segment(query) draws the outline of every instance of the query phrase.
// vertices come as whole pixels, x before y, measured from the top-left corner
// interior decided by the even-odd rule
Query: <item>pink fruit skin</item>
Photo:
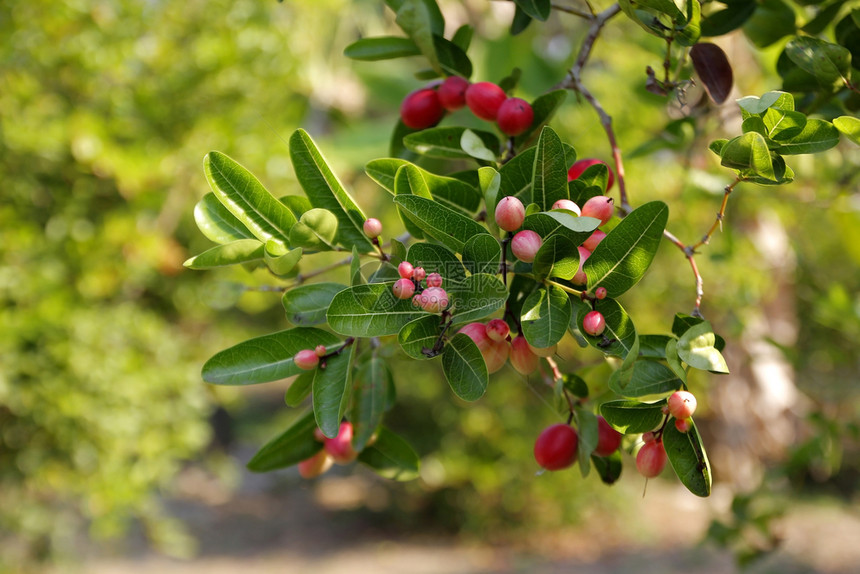
[[[539,365],[540,357],[533,353],[525,338],[521,334],[513,339],[511,344],[510,359],[511,364],[516,371],[523,375],[528,375],[536,371]]]
[[[313,456],[298,463],[298,469],[300,476],[306,479],[314,478],[326,472],[332,465],[334,461],[324,449]]]
[[[560,470],[568,467],[576,462],[578,446],[578,436],[573,428],[566,424],[559,423],[544,429],[536,440],[534,448],[534,456],[539,465],[547,470]]]
[[[353,424],[349,422],[341,422],[337,437],[333,438],[326,438],[324,442],[324,449],[337,464],[347,464],[356,459],[357,455],[352,446],[353,430]]]
[[[438,123],[442,118],[444,114],[444,109],[439,101],[438,95],[436,91],[432,89],[423,88],[415,91],[406,96],[401,105],[401,119],[406,126],[412,129],[423,129],[431,127]]]
[[[667,462],[667,456],[662,441],[655,441],[645,443],[638,452],[636,458],[636,463],[637,469],[645,478],[653,478],[659,475],[664,468]]]
[[[294,362],[297,367],[303,370],[311,370],[317,367],[319,363],[319,357],[314,350],[306,349],[305,350],[298,351],[294,357]]]
[[[697,406],[697,401],[694,395],[687,391],[677,391],[669,397],[667,402],[669,413],[674,417],[678,419],[687,419],[691,417],[695,411]]]
[[[452,111],[462,108],[466,105],[465,93],[471,83],[467,80],[458,76],[450,76],[438,87],[438,95],[439,101],[443,108]]]
[[[553,210],[557,209],[561,209],[571,211],[577,214],[577,215],[581,215],[581,211],[578,205],[574,202],[568,199],[560,199],[555,202],[552,207]]]
[[[600,311],[591,311],[584,316],[583,321],[583,330],[588,334],[592,336],[599,336],[605,331],[605,319]]]
[[[439,313],[447,307],[449,303],[448,295],[444,289],[437,287],[429,287],[417,296],[420,305],[422,309],[430,313]]]
[[[379,219],[371,218],[366,220],[363,224],[363,230],[365,234],[372,239],[380,236],[382,232],[382,225]]]
[[[523,230],[514,235],[511,241],[511,249],[514,255],[522,261],[528,263],[533,262],[537,252],[542,244],[542,239],[536,232],[529,230]]]
[[[497,85],[490,82],[479,82],[470,85],[466,91],[465,97],[467,105],[474,115],[482,119],[489,121],[495,121],[500,107],[508,97],[503,90]]]
[[[467,334],[475,343],[482,353],[489,375],[495,372],[503,367],[508,357],[510,346],[506,341],[494,341],[487,335],[486,324],[475,322],[466,325],[457,332]]]
[[[583,247],[592,252],[593,252],[599,243],[606,237],[606,233],[599,230],[595,230],[592,234],[582,245]]]
[[[495,342],[501,342],[506,340],[510,332],[510,327],[503,319],[491,319],[486,326],[486,332],[488,337]]]
[[[412,278],[414,270],[412,264],[406,261],[404,261],[399,264],[398,268],[398,272],[401,278],[410,279]]]
[[[587,278],[586,274],[583,269],[585,262],[591,254],[591,252],[580,245],[578,248],[580,261],[579,264],[579,268],[577,272],[572,279],[572,283],[579,285],[583,285],[587,284]]]
[[[525,217],[525,208],[521,201],[517,198],[512,196],[508,196],[501,199],[496,206],[495,213],[495,220],[500,229],[510,232],[516,231],[521,227]]]
[[[623,435],[610,426],[608,422],[601,416],[598,416],[598,427],[599,435],[598,444],[594,452],[595,455],[603,457],[609,456],[617,450],[620,446],[622,441]]]
[[[527,102],[519,98],[509,98],[499,107],[496,120],[500,130],[508,136],[516,136],[521,134],[528,130],[532,123],[534,116],[532,106]]]
[[[580,177],[588,167],[597,164],[603,164],[607,166],[608,171],[607,188],[607,192],[612,188],[614,181],[614,174],[611,168],[604,162],[600,160],[592,158],[587,158],[575,162],[568,172],[568,181],[572,181]]]
[[[438,273],[430,273],[426,278],[426,285],[429,287],[441,287],[443,282],[442,276]]]
[[[606,224],[612,216],[614,211],[614,204],[612,199],[606,196],[595,196],[586,201],[581,210],[582,216],[596,218],[600,220],[602,225]]]
[[[682,433],[688,433],[692,426],[691,419],[675,419],[675,426],[678,431]]]
[[[401,278],[395,282],[392,288],[393,293],[398,299],[405,300],[411,298],[413,295],[415,290],[415,286],[412,280],[410,279]]]

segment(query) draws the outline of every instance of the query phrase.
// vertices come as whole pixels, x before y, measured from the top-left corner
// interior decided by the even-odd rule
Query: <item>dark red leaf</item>
[[[709,43],[699,43],[692,47],[690,54],[696,71],[712,100],[718,104],[723,103],[731,91],[733,83],[733,74],[731,66],[724,51],[717,45]]]

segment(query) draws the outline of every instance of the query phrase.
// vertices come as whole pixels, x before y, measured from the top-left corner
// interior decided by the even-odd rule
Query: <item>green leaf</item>
[[[666,404],[665,401],[649,404],[631,400],[617,400],[603,403],[600,407],[600,413],[612,427],[624,434],[636,434],[650,431],[659,426],[663,419],[662,406]]]
[[[584,379],[575,374],[569,373],[564,373],[562,380],[563,388],[577,397],[585,399],[589,397],[589,391],[588,386]]]
[[[224,244],[243,239],[251,239],[255,236],[218,200],[214,193],[209,192],[197,203],[194,209],[194,216],[197,226],[206,237],[216,243]]]
[[[533,272],[538,279],[554,277],[570,281],[579,269],[579,252],[576,245],[564,236],[556,234],[551,236],[542,244],[535,257],[533,264]]]
[[[718,139],[713,141],[709,145],[709,150],[718,155],[721,155],[723,149],[725,145],[730,140],[726,139]]]
[[[496,153],[486,147],[482,139],[476,133],[469,129],[463,131],[460,144],[462,149],[471,157],[491,162],[497,162]]]
[[[625,358],[635,348],[638,357],[638,339],[633,322],[620,304],[614,299],[608,298],[596,301],[594,309],[602,313],[606,322],[605,332],[600,337],[594,337],[586,334],[582,328],[582,320],[587,311],[591,310],[586,304],[577,298],[570,299],[586,311],[578,312],[577,325],[583,336],[589,344],[606,354]]]
[[[518,6],[516,6],[514,16],[510,28],[510,32],[511,36],[516,36],[526,29],[532,21],[532,18]]]
[[[446,39],[440,35],[434,34],[433,38],[435,50],[441,67],[444,73],[450,75],[455,75],[467,78],[471,76],[473,69],[472,63],[464,50],[455,43]]]
[[[588,217],[578,217],[566,211],[554,211],[535,213],[526,216],[523,225],[523,229],[532,230],[539,234],[544,241],[557,234],[563,236],[575,245],[581,245],[601,223],[599,219]]]
[[[467,334],[457,333],[449,340],[442,353],[442,365],[445,376],[454,393],[464,401],[474,401],[484,396],[488,383],[488,371],[480,350],[471,338]]]
[[[278,276],[287,276],[295,267],[301,258],[303,251],[301,247],[287,251],[280,243],[276,243],[271,239],[266,245],[264,256],[264,260],[266,265],[272,273]]]
[[[844,134],[855,144],[860,145],[860,119],[850,116],[840,116],[833,120],[833,124],[838,130],[840,132]]]
[[[434,127],[406,135],[403,139],[403,143],[406,148],[418,154],[429,157],[448,159],[471,159],[470,155],[461,147],[462,137],[467,128],[461,127]],[[500,144],[497,136],[489,132],[477,130],[470,130],[477,135],[489,150],[500,150]]]
[[[308,198],[303,195],[289,195],[279,198],[280,202],[287,206],[296,218],[300,218],[302,214],[313,208]]]
[[[344,50],[344,56],[351,59],[363,61],[378,61],[419,55],[421,53],[416,44],[408,38],[394,37],[376,37],[361,39],[347,46]]]
[[[411,300],[400,300],[394,297],[391,289],[394,282],[357,285],[340,291],[332,300],[327,313],[328,325],[336,332],[347,336],[374,337],[396,334],[405,324],[426,314],[425,312],[413,306]]]
[[[413,359],[423,360],[431,358],[436,355],[425,354],[425,351],[430,352],[434,347],[441,333],[441,322],[439,317],[435,315],[426,315],[426,316],[413,320],[402,327],[398,334],[398,341],[405,353]]]
[[[762,116],[762,121],[766,129],[766,136],[778,141],[790,139],[801,133],[807,122],[806,115],[800,112],[770,108]]]
[[[542,211],[550,210],[554,202],[560,199],[568,199],[567,168],[564,148],[558,134],[546,125],[542,130],[537,144],[532,177],[532,202],[538,205]]]
[[[597,287],[605,287],[609,297],[617,297],[633,287],[644,275],[651,263],[659,247],[668,218],[668,206],[660,200],[644,204],[633,211],[618,224],[598,245],[583,267],[588,279],[588,290],[593,293]]]
[[[616,451],[607,457],[601,457],[594,455],[590,459],[600,477],[602,482],[608,485],[614,484],[620,477],[623,467],[620,451]]]
[[[326,312],[332,300],[337,293],[347,288],[344,284],[330,282],[323,282],[297,286],[285,292],[282,298],[282,302],[288,320],[296,326],[307,326],[321,324],[326,322]]]
[[[524,132],[515,138],[514,143],[515,147],[519,148],[532,139],[534,135],[546,125],[552,118],[564,102],[567,95],[567,90],[555,90],[544,94],[535,99],[531,104],[533,111],[533,120],[531,126]],[[572,163],[571,157],[567,160]]]
[[[711,492],[712,478],[710,464],[696,425],[691,420],[691,429],[686,433],[680,433],[673,424],[668,424],[664,430],[662,439],[670,464],[682,483],[689,491],[698,496],[705,497],[709,496]]]
[[[748,96],[738,99],[737,102],[741,109],[743,120],[753,114],[762,115],[770,108],[793,111],[795,109],[793,96],[789,93],[780,91],[772,91],[764,94],[761,98],[754,96]]]
[[[264,244],[255,239],[241,239],[214,247],[185,261],[183,265],[188,268],[198,270],[238,264],[250,261],[263,259],[264,249]]]
[[[702,21],[701,10],[701,6],[699,0],[686,0],[686,16],[675,20],[676,41],[683,46],[695,46],[701,36],[701,25]]]
[[[503,198],[509,196],[517,197],[525,205],[532,203],[532,181],[534,170],[534,163],[537,151],[534,146],[521,152],[499,168],[500,182],[499,191],[496,198],[496,203]]]
[[[408,443],[399,436],[383,426],[379,430],[377,439],[375,443],[367,447],[359,454],[358,461],[368,466],[381,476],[392,480],[403,481],[413,480],[418,477],[419,467],[419,460],[417,455]]]
[[[669,367],[678,378],[686,384],[687,376],[687,371],[681,361],[677,351],[677,339],[671,338],[667,341],[665,350],[666,360]]]
[[[769,180],[776,180],[771,154],[764,136],[756,132],[749,132],[729,140],[721,150],[721,165],[738,170],[743,175],[749,175],[753,174]]]
[[[521,313],[521,321],[523,334],[531,346],[538,348],[546,348],[557,344],[563,337],[568,327],[572,312],[569,298],[566,292],[554,285],[544,286],[531,293],[524,303]]]
[[[674,373],[671,369],[661,363],[654,361],[637,361],[633,366],[632,375],[625,385],[618,384],[614,385],[610,382],[611,390],[622,397],[635,398],[642,400],[654,400],[665,396],[681,388],[683,383]]]
[[[479,187],[483,195],[486,209],[486,223],[492,229],[494,234],[498,232],[498,228],[495,223],[494,218],[495,209],[497,204],[500,185],[501,185],[501,177],[499,173],[491,167],[480,167],[477,173],[478,177]]]
[[[239,221],[258,239],[264,243],[270,240],[275,240],[285,245],[289,244],[289,231],[296,219],[287,207],[270,194],[256,178],[245,168],[224,154],[213,150],[204,157],[204,170],[208,181],[216,197],[232,214]]]
[[[677,344],[678,356],[686,363],[694,368],[719,373],[729,373],[728,367],[722,355],[715,347],[716,338],[710,323],[706,321],[693,326],[681,335]]]
[[[386,395],[390,386],[394,385],[392,376],[383,359],[373,357],[359,368],[355,376],[352,400],[352,406],[349,419],[354,427],[353,448],[360,453],[380,425],[386,408]]]
[[[391,135],[388,154],[393,157],[408,160],[413,160],[419,156],[404,146],[404,138],[411,134],[416,133],[419,131],[406,126],[398,116],[397,121]]]
[[[576,406],[574,411],[576,415],[578,435],[578,444],[577,453],[581,474],[584,478],[588,476],[590,468],[590,458],[598,443],[599,435],[598,419],[591,411],[580,406]]]
[[[407,160],[395,158],[383,158],[369,161],[365,167],[365,173],[372,179],[392,195],[395,195],[395,176],[399,168],[410,163]]]
[[[462,253],[466,241],[478,234],[488,234],[486,228],[468,217],[435,201],[423,197],[412,195],[397,195],[394,200],[397,205],[405,211],[407,217],[429,236],[458,253]]]
[[[822,82],[826,84],[846,83],[850,77],[851,59],[851,53],[844,47],[811,37],[799,36],[788,42],[785,49],[787,56],[801,69],[817,78]]]
[[[466,242],[463,249],[462,260],[463,264],[471,274],[483,274],[496,275],[499,270],[502,252],[499,242],[493,236],[486,234],[481,234],[473,237]]]
[[[289,141],[290,155],[298,181],[314,207],[328,210],[336,216],[338,224],[337,243],[347,247],[356,246],[361,253],[373,251],[373,246],[363,232],[363,224],[366,218],[363,212],[343,186],[331,169],[311,138],[304,130],[300,129],[294,132]]]
[[[355,286],[367,283],[366,279],[362,272],[360,256],[357,248],[353,245],[350,266],[350,286]]]
[[[336,336],[316,328],[297,327],[287,330],[251,339],[217,353],[204,364],[202,371],[203,380],[210,383],[226,385],[247,385],[275,381],[299,374],[304,372],[294,365],[293,358],[298,351],[321,345],[334,345],[340,341]]]
[[[760,48],[764,48],[789,35],[796,33],[796,18],[794,10],[782,0],[761,0],[757,5],[755,12],[746,22],[743,27],[744,32],[754,45]],[[729,7],[734,10],[734,5]]]
[[[711,37],[724,35],[740,27],[752,16],[756,9],[758,3],[750,1],[731,6],[727,8],[713,12],[703,18],[701,30],[702,36],[707,36]]]
[[[285,393],[285,403],[291,407],[298,407],[311,393],[315,371],[306,371],[294,379]]]
[[[516,4],[525,14],[534,19],[541,21],[546,21],[550,15],[551,9],[551,4],[550,0],[514,0]]]
[[[646,334],[639,336],[640,345],[639,356],[645,359],[661,360],[666,358],[666,345],[672,337],[666,335]]]
[[[703,323],[705,319],[698,317],[679,313],[673,318],[672,333],[677,337],[681,337],[687,330],[696,325]],[[720,335],[715,335],[715,346],[717,350],[721,351],[725,348],[726,344],[725,340]]]
[[[401,29],[409,35],[420,51],[428,60],[433,69],[442,74],[433,39],[433,15],[428,5],[431,3],[420,0],[403,0],[397,11],[396,22]]]
[[[266,472],[290,466],[298,463],[311,457],[322,449],[323,445],[314,438],[314,431],[316,424],[311,411],[296,420],[287,430],[264,445],[247,464],[247,468],[253,472]]]
[[[395,195],[410,194],[433,199],[446,206],[470,216],[476,213],[480,207],[481,201],[481,194],[469,184],[461,180],[450,177],[439,176],[409,163],[405,163],[396,173],[394,184]]]
[[[504,306],[508,296],[507,290],[501,280],[494,275],[484,274],[474,274],[466,278],[462,287],[448,289],[452,299],[454,324],[460,324],[473,322],[488,316]]]
[[[292,246],[315,250],[328,250],[333,249],[338,224],[337,217],[327,209],[313,208],[303,214],[299,220],[290,230],[290,242]]]
[[[444,279],[444,286],[446,290],[458,289],[462,287],[466,279],[466,271],[454,252],[441,245],[426,243],[416,243],[410,246],[407,259],[415,267],[422,267],[428,275],[435,272],[440,274]]]
[[[349,401],[349,393],[351,386],[351,366],[355,345],[348,346],[343,352],[326,358],[315,371],[313,386],[313,406],[317,425],[325,436],[329,438],[334,438],[338,435],[339,427]]]
[[[801,132],[785,141],[781,141],[779,146],[775,151],[781,154],[787,155],[808,154],[821,152],[836,146],[839,141],[839,131],[832,123],[819,119],[808,119]]]
[[[457,29],[452,37],[451,41],[465,52],[469,49],[474,32],[474,28],[467,24],[463,24]]]

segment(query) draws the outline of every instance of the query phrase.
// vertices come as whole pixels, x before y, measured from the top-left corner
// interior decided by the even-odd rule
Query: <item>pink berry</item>
[[[498,111],[496,120],[500,130],[505,134],[509,136],[516,136],[521,134],[528,130],[532,123],[534,116],[532,106],[527,102],[519,98],[509,98],[503,102]]]
[[[668,459],[662,441],[656,440],[655,441],[647,442],[641,447],[636,457],[636,466],[638,471],[646,478],[653,478],[659,475],[665,467]]]
[[[560,199],[553,204],[551,209],[555,210],[557,209],[561,209],[573,212],[578,215],[581,215],[581,211],[578,205],[574,202],[568,199]]]
[[[691,419],[675,419],[675,426],[678,431],[682,433],[687,433],[691,429],[692,425]]]
[[[592,311],[587,313],[583,319],[583,330],[588,334],[592,336],[599,336],[604,332],[606,325],[604,316],[598,311]]]
[[[415,291],[415,285],[411,279],[401,278],[395,282],[392,288],[392,292],[398,299],[405,300],[411,298]]]
[[[306,479],[314,478],[326,472],[332,465],[334,461],[324,449],[313,456],[298,463],[298,469],[300,476]]]
[[[533,353],[525,338],[521,335],[517,335],[511,343],[510,360],[511,364],[516,371],[523,375],[528,375],[534,372],[538,368],[540,359],[537,355]]]
[[[528,345],[531,352],[539,357],[545,358],[552,357],[556,353],[557,349],[557,344],[546,348],[539,348]]]
[[[315,439],[319,442],[325,442],[326,438],[321,429],[317,427],[314,430],[313,434]]]
[[[467,89],[465,95],[466,104],[475,116],[488,121],[492,121],[496,120],[499,109],[508,97],[505,93],[497,84],[489,82],[479,82],[470,85]]]
[[[603,457],[609,456],[617,450],[620,446],[622,441],[623,435],[610,426],[608,422],[602,416],[598,416],[598,430],[599,436],[597,446],[594,451],[595,455]]]
[[[426,276],[426,283],[428,287],[441,287],[443,282],[443,277],[438,273],[433,272]]]
[[[578,442],[578,436],[575,430],[567,424],[559,423],[544,429],[536,440],[534,448],[534,457],[538,464],[543,468],[551,471],[564,469],[574,464],[577,458]]]
[[[380,236],[382,232],[382,226],[381,222],[377,219],[373,218],[369,218],[364,222],[363,227],[364,232],[369,238],[374,239]]]
[[[437,124],[442,118],[444,114],[444,109],[439,100],[437,92],[432,89],[424,88],[415,91],[406,96],[401,105],[400,113],[403,124],[412,129],[423,129],[431,127]]]
[[[514,255],[520,260],[527,263],[533,262],[536,255],[542,244],[542,239],[536,232],[529,230],[523,230],[514,235],[511,241],[511,249]]]
[[[575,285],[583,285],[587,284],[587,277],[584,271],[584,264],[591,254],[590,251],[581,246],[578,246],[579,258],[579,268],[578,270],[571,280]]]
[[[324,443],[325,450],[337,464],[347,464],[356,459],[358,453],[352,448],[353,430],[353,425],[349,422],[341,422],[338,434],[335,438],[327,438]]]
[[[605,299],[607,295],[607,291],[605,287],[598,287],[595,291],[595,298],[599,300],[601,300]]]
[[[449,303],[448,295],[444,289],[437,287],[429,287],[420,293],[417,297],[419,302],[419,306],[425,311],[432,313],[439,313],[447,307]]]
[[[500,319],[491,319],[486,326],[486,332],[488,337],[494,341],[501,342],[506,340],[510,332],[510,328],[504,320]]]
[[[517,230],[522,226],[525,216],[525,207],[519,199],[513,196],[506,196],[500,200],[496,206],[495,213],[495,221],[498,226],[505,231],[512,232]]]
[[[467,80],[458,76],[450,76],[438,87],[438,99],[443,108],[451,111],[459,109],[466,105],[465,93],[471,83]]]
[[[587,158],[575,162],[568,172],[568,181],[572,181],[580,177],[588,167],[597,164],[602,164],[606,165],[608,170],[607,191],[611,188],[614,182],[614,175],[612,169],[604,162],[600,160],[591,158]]]
[[[327,350],[325,345],[317,345],[314,350],[315,354],[319,357],[321,358],[327,354]]]
[[[689,419],[694,413],[697,406],[697,401],[694,395],[687,391],[677,391],[668,398],[668,408],[671,415],[677,419]]]
[[[586,201],[581,210],[582,216],[597,218],[601,221],[601,225],[607,223],[612,216],[614,211],[614,206],[613,199],[606,196],[595,196]]]
[[[401,278],[407,279],[411,279],[413,276],[414,269],[411,263],[407,261],[402,261],[398,266],[398,272]]]
[[[413,279],[420,282],[421,281],[425,278],[426,274],[426,272],[423,267],[418,267],[413,269]]]
[[[475,343],[481,352],[487,367],[488,373],[492,374],[502,368],[507,360],[510,349],[510,345],[505,341],[495,341],[488,336],[487,331],[487,327],[482,323],[476,322],[465,325],[457,333],[463,333],[470,337]]]
[[[592,235],[581,245],[590,251],[593,252],[599,243],[606,237],[606,233],[599,230],[595,230]]]
[[[320,358],[314,350],[306,349],[307,350],[302,350],[296,353],[293,359],[295,365],[302,370],[313,370],[318,366]]]
[[[649,431],[642,434],[642,441],[645,443],[653,442],[656,438],[654,432]]]

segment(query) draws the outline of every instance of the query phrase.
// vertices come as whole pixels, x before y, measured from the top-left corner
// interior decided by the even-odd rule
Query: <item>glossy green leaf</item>
[[[591,410],[578,406],[574,410],[576,416],[578,440],[577,451],[578,460],[582,477],[584,478],[588,476],[590,469],[590,458],[598,443],[599,437],[598,419]]]
[[[687,315],[682,313],[678,313],[673,317],[672,332],[676,337],[680,337],[692,327],[704,322],[703,318]],[[720,351],[725,349],[726,343],[724,339],[719,335],[715,335],[715,347]]]
[[[374,444],[367,447],[359,454],[358,461],[366,465],[381,476],[392,480],[403,481],[413,480],[418,477],[419,467],[419,458],[412,448],[403,438],[384,427],[379,429],[377,439]]]
[[[839,131],[832,123],[818,119],[808,119],[801,132],[787,140],[779,142],[780,146],[775,150],[780,154],[789,155],[819,153],[837,145],[839,141]]]
[[[511,36],[516,36],[526,29],[532,21],[532,18],[518,6],[516,6],[514,16],[510,28],[510,32]]]
[[[766,129],[766,136],[778,141],[791,139],[802,132],[807,122],[806,115],[800,112],[770,108],[761,117],[763,123]]]
[[[623,308],[615,299],[609,298],[595,302],[594,309],[602,313],[606,322],[605,332],[600,337],[595,337],[585,334],[582,328],[582,319],[585,313],[579,312],[577,325],[583,336],[589,344],[606,354],[626,358],[631,351],[635,350],[634,356],[638,356],[638,337],[632,320]],[[579,301],[577,304],[585,305],[576,298],[571,301]]]
[[[575,275],[579,268],[579,252],[575,244],[562,235],[557,234],[551,236],[542,244],[535,257],[533,264],[533,272],[539,280],[548,277],[554,277],[569,280]]]
[[[785,110],[794,110],[795,108],[793,96],[787,92],[777,91],[766,92],[762,97],[748,96],[738,99],[737,102],[741,109],[743,120],[753,114],[764,114],[770,108]]]
[[[341,421],[345,413],[350,398],[352,361],[355,345],[351,345],[340,353],[326,358],[315,371],[312,394],[314,412],[317,425],[325,436],[329,438],[335,438],[338,434]]]
[[[312,411],[299,418],[287,429],[283,433],[266,443],[247,464],[247,468],[253,472],[266,472],[294,465],[312,456],[321,450],[323,445],[314,438],[314,431],[316,425]]]
[[[434,70],[441,74],[442,72],[436,52],[433,36],[433,16],[427,2],[423,0],[403,0],[397,11],[396,22],[401,29],[408,34],[420,51],[427,59]]]
[[[701,26],[702,22],[701,7],[699,0],[686,0],[686,13],[684,17],[675,21],[675,27],[676,34],[675,38],[679,45],[690,47],[696,45],[701,36]]]
[[[307,326],[321,324],[326,322],[326,312],[335,295],[348,287],[339,283],[323,282],[297,286],[285,292],[282,298],[282,302],[288,320],[296,326]]]
[[[665,401],[649,404],[631,400],[617,400],[603,403],[600,407],[600,413],[612,427],[624,434],[636,434],[650,431],[658,427],[663,419],[662,406],[666,404]]]
[[[548,18],[551,11],[551,4],[550,0],[514,0],[518,7],[531,18],[541,21],[546,21]]]
[[[523,151],[499,168],[500,184],[497,200],[510,196],[517,197],[525,206],[532,202],[532,181],[534,170],[534,162],[536,154],[536,148],[532,147]]]
[[[423,197],[412,195],[399,195],[394,198],[396,205],[403,209],[409,219],[419,227],[426,234],[457,253],[462,253],[466,241],[478,234],[488,234],[487,229],[472,219],[435,201]]]
[[[575,245],[581,245],[601,223],[599,219],[588,217],[578,217],[562,210],[552,210],[554,211],[536,213],[526,216],[523,225],[523,229],[532,230],[539,234],[544,241],[557,234],[563,236]]]
[[[540,287],[527,298],[523,305],[520,319],[524,336],[531,346],[538,348],[546,348],[557,344],[563,337],[568,327],[572,311],[567,293],[555,285],[550,285],[545,287]]]
[[[758,3],[751,1],[731,6],[727,8],[715,11],[703,18],[701,29],[702,36],[710,37],[723,35],[739,28],[752,16]]]
[[[467,128],[461,127],[436,127],[409,134],[403,138],[403,143],[406,148],[418,154],[430,157],[449,159],[471,159],[470,155],[461,148],[462,135]],[[497,136],[489,132],[477,130],[470,130],[477,135],[489,150],[500,150],[500,144]]]
[[[247,385],[275,381],[299,374],[303,371],[294,365],[293,358],[298,351],[321,345],[332,345],[340,342],[336,336],[316,328],[299,327],[251,339],[217,353],[204,364],[202,371],[202,379],[208,383],[227,385]]]
[[[362,337],[372,337],[396,334],[405,324],[427,314],[413,305],[410,300],[400,300],[395,298],[391,290],[393,282],[356,285],[339,292],[332,300],[327,313],[328,324],[334,331],[344,335]]]
[[[285,394],[285,404],[291,407],[298,407],[311,393],[315,371],[305,371],[293,380]]]
[[[687,370],[678,356],[677,345],[678,339],[671,338],[667,341],[665,350],[666,360],[669,367],[678,378],[686,384],[687,378]]]
[[[677,344],[678,356],[686,363],[694,368],[719,373],[729,373],[728,367],[722,355],[715,347],[715,335],[709,322],[706,321],[693,326],[681,335]]]
[[[242,239],[214,247],[185,261],[183,265],[188,268],[198,270],[238,264],[262,259],[264,254],[264,244],[255,239]]]
[[[266,265],[273,274],[279,276],[287,276],[293,271],[301,258],[303,251],[301,247],[294,249],[288,250],[274,240],[271,240],[267,243],[263,258]]]
[[[756,175],[771,180],[776,180],[771,154],[764,136],[756,132],[751,131],[728,141],[721,151],[721,165],[738,170],[743,175]]]
[[[333,249],[338,224],[337,217],[327,209],[313,208],[304,213],[299,220],[290,230],[290,244],[295,247],[317,250],[326,250]]]
[[[452,299],[453,318],[455,324],[469,323],[489,316],[504,306],[508,296],[507,290],[501,280],[494,275],[484,274],[474,274],[466,278],[462,287],[450,288],[448,292]]]
[[[796,18],[794,10],[783,0],[761,0],[757,5],[755,12],[746,22],[743,27],[744,33],[758,48],[764,48],[787,36],[796,33]]]
[[[467,24],[463,24],[457,29],[452,37],[451,41],[455,44],[462,50],[465,52],[469,50],[474,33],[474,28]]]
[[[225,244],[238,240],[255,238],[253,234],[218,200],[214,193],[209,192],[197,203],[194,209],[194,218],[198,227],[207,238],[216,243]]]
[[[471,274],[483,274],[496,275],[499,270],[502,252],[501,246],[496,238],[488,234],[480,234],[470,239],[465,243],[462,256],[462,263]]]
[[[287,246],[290,228],[297,221],[288,208],[269,193],[257,179],[245,168],[224,154],[213,150],[204,157],[204,169],[206,177],[215,196],[257,239],[264,243],[270,240],[276,240]]]
[[[350,266],[350,286],[361,285],[367,283],[365,276],[362,272],[360,255],[356,247],[353,245]]]
[[[579,398],[588,398],[589,394],[589,389],[585,380],[575,374],[569,373],[564,373],[562,379],[563,389],[569,392]]]
[[[787,55],[795,64],[806,72],[814,76],[824,83],[830,84],[847,82],[850,76],[851,60],[851,53],[845,48],[837,44],[833,44],[816,38],[804,36],[798,36],[790,41],[786,46],[785,51]]]
[[[361,39],[351,44],[344,49],[344,56],[351,59],[363,61],[377,61],[419,55],[421,52],[413,41],[408,38],[386,36],[388,37],[374,37]]]
[[[427,274],[438,273],[444,278],[443,286],[446,290],[461,289],[466,279],[466,271],[454,252],[443,246],[429,243],[415,243],[409,247],[407,259],[415,267],[423,267]]]
[[[682,483],[689,491],[698,496],[705,497],[709,496],[711,492],[712,478],[710,464],[699,433],[695,423],[691,421],[691,429],[686,433],[682,433],[676,429],[674,424],[668,424],[664,430],[662,439],[670,464]]]
[[[296,218],[300,218],[302,214],[313,208],[308,198],[303,195],[289,195],[278,198],[280,202],[287,206]]]
[[[380,425],[386,409],[386,395],[390,386],[394,384],[392,376],[383,359],[373,357],[359,368],[355,374],[352,395],[352,405],[349,418],[354,427],[353,448],[360,453]]]
[[[840,132],[847,136],[851,141],[860,146],[860,119],[850,116],[840,116],[833,120],[833,124],[838,130]]]
[[[441,322],[440,317],[433,315],[426,315],[408,323],[401,328],[398,334],[398,341],[405,353],[413,359],[424,360],[437,356],[432,353],[441,333]]]
[[[667,366],[655,361],[637,361],[633,366],[631,377],[626,383],[613,385],[611,379],[610,386],[611,390],[622,397],[635,398],[642,400],[653,400],[667,395],[681,388],[683,382]]]
[[[598,287],[605,287],[609,297],[617,297],[631,288],[642,278],[650,265],[659,247],[668,218],[668,206],[660,200],[644,204],[633,211],[618,224],[598,245],[583,267],[588,279],[588,290],[593,293]]]
[[[477,173],[478,177],[479,187],[484,199],[486,212],[486,222],[493,234],[497,234],[499,230],[495,223],[494,216],[495,210],[499,197],[499,193],[501,182],[501,176],[493,167],[480,167]]]
[[[472,74],[473,68],[472,63],[465,51],[455,43],[446,39],[440,35],[434,34],[433,39],[435,51],[441,68],[445,74],[461,76],[468,79]]]
[[[467,334],[459,333],[451,338],[445,346],[442,355],[442,365],[444,374],[453,392],[464,401],[475,401],[482,397],[486,391],[488,383],[488,373],[486,365],[479,349],[472,339]]]
[[[366,219],[365,215],[331,169],[311,138],[304,130],[300,129],[294,132],[289,141],[290,155],[297,179],[314,207],[328,210],[336,216],[338,224],[337,235],[337,242],[346,247],[356,246],[361,253],[373,251],[373,246],[363,232],[363,224]]]
[[[615,483],[620,477],[623,467],[622,459],[620,451],[616,451],[607,457],[600,457],[592,454],[591,461],[596,471],[604,484],[611,485]]]
[[[497,158],[495,152],[487,148],[482,139],[474,132],[470,128],[463,131],[460,144],[462,149],[471,157],[491,162],[496,162]]]
[[[657,360],[666,359],[666,345],[672,337],[666,335],[647,334],[643,335],[639,335],[640,348],[639,353],[640,358]]]
[[[406,126],[398,116],[397,120],[391,135],[389,146],[388,155],[394,158],[400,158],[411,161],[417,158],[418,154],[408,149],[404,144],[404,138],[419,131]]]
[[[527,142],[531,141],[536,133],[538,133],[553,117],[557,111],[565,101],[567,94],[567,90],[555,90],[550,92],[543,94],[537,98],[531,103],[533,111],[533,120],[531,126],[523,133],[515,137],[514,141],[515,147],[520,148]],[[571,163],[575,159],[575,155],[573,160],[568,156],[568,162]]]
[[[396,158],[383,158],[369,161],[365,167],[365,173],[393,196],[395,192],[395,176],[399,168],[409,163],[407,160]]]
[[[394,189],[395,195],[410,194],[434,199],[441,204],[468,215],[472,215],[477,212],[481,204],[481,194],[474,187],[463,181],[455,178],[436,175],[417,166],[404,162],[403,166],[396,172],[394,180]]]
[[[537,204],[542,211],[548,211],[556,200],[568,198],[567,167],[564,148],[558,134],[546,125],[542,130],[536,146],[536,154],[533,167],[532,186],[532,203]]]

